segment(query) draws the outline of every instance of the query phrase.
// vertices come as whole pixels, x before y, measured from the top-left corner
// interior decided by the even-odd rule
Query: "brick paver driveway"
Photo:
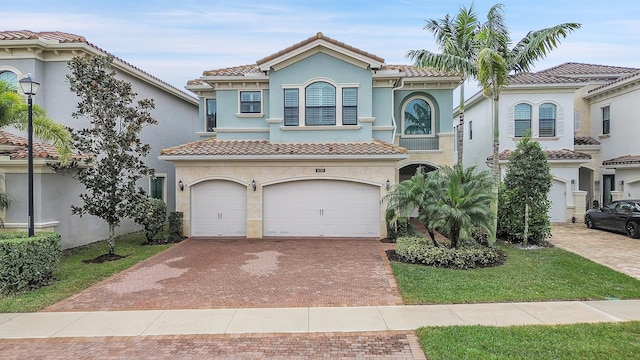
[[[618,271],[634,277],[640,280],[640,239],[632,239],[622,234],[596,229],[589,229],[583,224],[554,224],[552,227],[552,235],[550,242],[559,247],[577,254]]]
[[[210,239],[195,238],[186,240],[159,254],[80,293],[49,307],[44,311],[98,311],[119,310],[207,308],[345,306],[394,305],[402,303],[387,261],[384,252],[385,245],[374,239]]]

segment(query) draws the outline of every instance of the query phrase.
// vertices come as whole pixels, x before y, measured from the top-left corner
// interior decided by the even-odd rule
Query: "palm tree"
[[[429,212],[426,208],[428,203],[433,195],[429,191],[434,188],[428,184],[434,179],[430,174],[436,173],[433,171],[425,174],[423,167],[419,167],[416,171],[415,175],[410,179],[400,182],[389,194],[385,196],[384,200],[388,202],[387,208],[393,210],[394,218],[392,221],[397,221],[398,218],[409,218],[411,213],[417,209],[418,211],[418,220],[426,227],[434,246],[439,246],[432,229],[431,219],[438,214]]]
[[[494,179],[494,200],[493,209],[497,215],[498,185],[500,181],[499,158],[499,99],[501,90],[508,84],[509,74],[529,71],[536,61],[545,57],[547,53],[558,46],[561,38],[565,38],[571,32],[582,27],[577,23],[566,23],[535,31],[531,31],[512,48],[510,34],[504,18],[504,5],[496,4],[489,10],[486,21],[477,35],[477,52],[476,64],[478,71],[478,80],[482,86],[485,96],[491,97],[493,102],[493,144],[492,167]],[[493,235],[496,233],[497,223],[497,216],[495,218]]]
[[[61,162],[66,162],[70,157],[72,152],[71,149],[72,139],[69,131],[65,126],[54,121],[48,118],[45,111],[39,106],[33,105],[33,128],[35,136],[44,140],[51,141],[58,152]],[[26,131],[28,126],[28,107],[23,98],[19,95],[15,86],[0,79],[0,128],[12,126],[20,131]]]
[[[477,17],[472,4],[469,8],[461,7],[458,13],[453,19],[448,13],[444,19],[438,20],[434,19],[428,20],[424,28],[434,34],[435,40],[442,53],[438,54],[425,50],[411,50],[407,54],[417,67],[432,67],[441,71],[456,73],[461,77],[459,115],[457,164],[462,164],[463,152],[464,118],[464,86],[466,79],[477,77],[476,54],[476,38],[480,28]]]
[[[431,226],[448,232],[452,247],[457,248],[461,245],[460,239],[462,233],[475,226],[479,227],[491,234],[494,215],[490,209],[493,197],[491,192],[492,180],[487,171],[477,173],[474,166],[464,169],[460,163],[452,167],[445,166],[439,169],[437,173],[433,175],[433,180],[427,184],[427,192],[433,197],[426,203],[425,212],[438,215],[431,218]]]

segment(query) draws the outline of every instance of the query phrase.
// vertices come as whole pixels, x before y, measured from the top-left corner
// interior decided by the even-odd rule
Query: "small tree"
[[[167,206],[163,200],[154,198],[148,198],[148,212],[142,212],[138,213],[136,218],[134,219],[136,223],[142,225],[145,232],[146,239],[148,244],[151,244],[155,243],[154,237],[162,230],[167,219]]]
[[[504,181],[504,186],[501,190],[501,196],[499,204],[499,215],[498,228],[499,236],[512,242],[521,242],[526,246],[529,242],[540,243],[550,236],[550,221],[548,215],[550,204],[547,196],[552,184],[552,177],[545,153],[537,142],[531,140],[530,133],[519,142],[509,158],[509,164]]]
[[[67,75],[71,90],[75,92],[80,99],[76,111],[71,115],[75,118],[86,118],[90,123],[89,127],[74,132],[75,147],[86,156],[87,167],[76,173],[75,177],[86,187],[87,191],[79,196],[84,201],[82,206],[72,205],[72,213],[81,216],[88,214],[97,216],[105,221],[109,228],[109,255],[115,255],[115,230],[123,218],[136,218],[137,214],[149,212],[146,192],[135,184],[143,177],[153,175],[153,169],[147,167],[141,159],[150,152],[150,146],[141,142],[139,134],[145,125],[158,123],[149,113],[155,106],[152,99],[139,100],[136,105],[132,105],[137,95],[132,90],[131,84],[115,77],[116,73],[111,67],[113,60],[113,56],[76,56],[69,63],[71,74]]]

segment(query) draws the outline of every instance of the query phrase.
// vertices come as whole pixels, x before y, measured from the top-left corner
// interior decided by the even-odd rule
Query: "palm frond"
[[[574,23],[566,23],[535,31],[529,32],[524,38],[520,40],[510,52],[509,61],[509,70],[517,72],[525,72],[530,70],[534,62],[545,57],[548,53],[559,45],[561,39],[566,38],[568,34],[580,28],[582,24]]]
[[[488,47],[482,49],[478,54],[477,62],[478,64],[478,80],[482,86],[485,95],[492,97],[497,98],[502,87],[506,86],[508,79],[507,61],[501,56],[500,52]]]

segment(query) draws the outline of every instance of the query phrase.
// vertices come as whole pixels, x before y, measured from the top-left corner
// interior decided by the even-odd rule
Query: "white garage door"
[[[228,181],[216,180],[199,183],[191,187],[191,236],[246,236],[246,213],[247,215],[246,200],[247,188],[240,184]]]
[[[320,236],[349,237],[378,237],[380,233],[380,192],[379,187],[363,184],[343,181],[321,180],[308,180],[272,185],[264,188],[263,216],[265,236],[291,236],[314,237]]]
[[[551,207],[549,213],[551,223],[552,222],[567,222],[566,213],[566,187],[565,183],[555,180],[553,180],[552,186],[549,193],[548,197],[551,202]]]
[[[622,198],[635,199],[640,199],[640,182],[635,182],[630,184],[624,184],[626,185],[624,186],[629,188],[625,188],[625,193]]]

